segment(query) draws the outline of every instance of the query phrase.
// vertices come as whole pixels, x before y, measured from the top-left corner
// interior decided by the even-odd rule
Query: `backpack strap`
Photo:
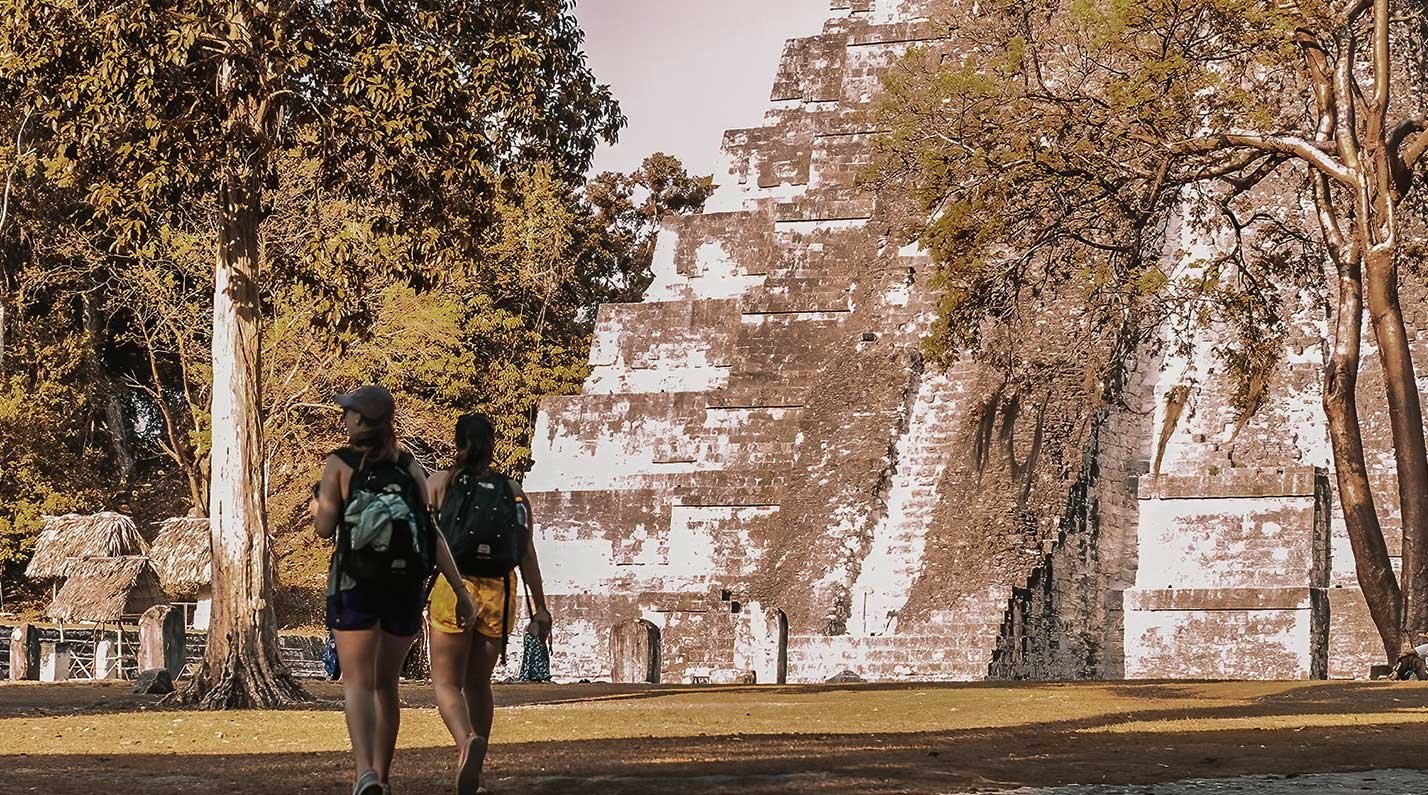
[[[336,457],[352,470],[352,475],[349,480],[347,494],[340,495],[344,504],[351,495],[352,487],[364,470],[366,461],[365,455],[349,447],[343,447],[332,451],[329,455]]]
[[[504,576],[502,607],[502,637],[500,662],[504,666],[507,662],[507,652],[509,644],[510,624],[510,616],[509,603],[511,599],[511,574],[508,570]]]
[[[337,529],[335,554],[344,556],[350,544],[350,528],[345,519],[345,506],[355,488],[368,471],[368,460],[366,454],[356,450],[349,445],[330,451],[329,455],[334,456],[352,469],[347,488],[347,493],[339,495],[344,507],[344,515],[339,515]]]

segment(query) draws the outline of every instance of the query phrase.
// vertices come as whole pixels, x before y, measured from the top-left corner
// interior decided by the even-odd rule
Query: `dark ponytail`
[[[455,430],[456,468],[468,468],[480,473],[488,471],[493,464],[495,439],[494,429],[488,417],[483,414],[467,414],[458,419]]]
[[[394,425],[390,417],[386,421],[374,422],[362,417],[356,430],[349,437],[349,448],[362,454],[365,459],[375,461],[386,461],[395,462],[399,460],[399,449]]]

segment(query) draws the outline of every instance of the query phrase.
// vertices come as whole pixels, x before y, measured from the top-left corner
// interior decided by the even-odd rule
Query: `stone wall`
[[[126,629],[123,633],[122,649],[118,644],[120,634],[112,627],[103,629],[76,627],[34,626],[35,643],[65,642],[71,653],[69,677],[74,679],[91,678],[94,672],[95,651],[100,642],[106,640],[116,645],[116,650],[122,651],[122,669],[126,678],[132,678],[136,673],[138,642],[137,629]],[[0,653],[0,680],[9,678],[10,637],[14,626],[0,625],[0,637],[4,637],[3,649]]]
[[[66,627],[63,631],[57,626],[39,626],[35,628],[39,642],[59,641],[62,637],[71,650],[71,678],[78,679],[88,678],[92,675],[95,646],[104,639],[117,643],[118,635],[114,628]],[[284,633],[279,636],[279,650],[281,659],[296,677],[309,679],[321,679],[326,677],[321,658],[325,637]],[[125,679],[137,676],[138,628],[125,628],[123,635],[122,662]],[[206,634],[189,631],[185,636],[185,670],[190,673],[202,662],[206,639]],[[6,640],[0,647],[0,680],[9,679],[9,639],[13,626],[0,625],[0,636]]]
[[[1126,677],[1164,679],[1167,675],[1206,678],[1287,679],[1323,678],[1327,675],[1328,485],[1324,471],[1304,467],[1279,470],[1241,469],[1197,477],[1147,476],[1142,484],[1139,573],[1135,587],[1125,592]]]
[[[1187,355],[1166,357],[1142,394],[1154,403],[1150,437],[1155,445],[1151,474],[1142,479],[1137,528],[1142,554],[1177,546],[1183,554],[1147,559],[1126,602],[1139,599],[1135,630],[1149,645],[1127,650],[1127,669],[1148,676],[1164,676],[1164,649],[1153,639],[1174,636],[1193,637],[1206,660],[1195,663],[1175,654],[1188,675],[1362,678],[1382,659],[1382,648],[1358,586],[1342,513],[1334,497],[1333,464],[1320,402],[1323,370],[1328,348],[1322,303],[1309,291],[1287,294],[1287,339],[1264,401],[1250,416],[1242,416],[1232,400],[1233,386],[1213,352],[1219,342],[1213,329],[1204,332]],[[1392,451],[1381,373],[1370,333],[1366,330],[1358,402],[1374,495],[1395,566],[1401,539]],[[1428,317],[1421,278],[1408,272],[1402,294],[1410,331],[1421,339]],[[1151,594],[1172,587],[1199,587],[1199,596]],[[1187,230],[1171,228],[1185,251],[1197,245]],[[1428,363],[1428,345],[1414,348],[1419,371]],[[1202,599],[1202,610],[1193,610],[1192,599]],[[1136,665],[1135,653],[1148,661]]]

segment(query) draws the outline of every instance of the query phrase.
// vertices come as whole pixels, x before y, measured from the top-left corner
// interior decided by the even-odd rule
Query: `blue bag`
[[[322,652],[322,661],[327,675],[330,680],[335,681],[341,677],[341,670],[334,633],[330,631]]]

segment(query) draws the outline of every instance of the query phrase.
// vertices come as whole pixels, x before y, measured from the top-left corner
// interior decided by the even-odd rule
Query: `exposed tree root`
[[[174,703],[205,710],[256,709],[281,708],[311,701],[311,697],[280,663],[263,659],[261,654],[239,654],[238,644],[230,640],[222,671],[215,672],[206,658],[195,676],[170,697]]]

